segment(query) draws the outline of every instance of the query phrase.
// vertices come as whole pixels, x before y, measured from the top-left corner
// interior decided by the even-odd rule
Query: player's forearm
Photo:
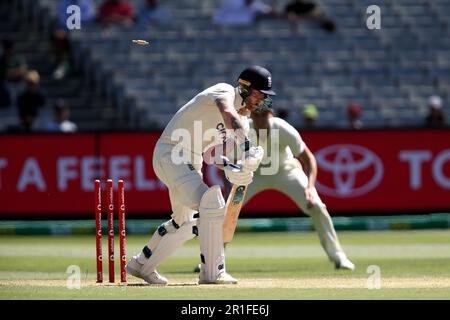
[[[297,159],[303,163],[303,169],[305,173],[308,178],[308,187],[310,188],[314,188],[315,186],[317,175],[317,163],[315,158],[311,151],[309,149],[305,149],[305,150],[302,154],[297,157]]]
[[[223,144],[219,144],[211,147],[203,153],[203,161],[209,165],[215,165],[218,169],[224,170],[224,161],[222,156],[228,157],[226,158],[234,157],[233,153],[235,146],[234,139],[227,139]]]
[[[217,99],[216,103],[219,109],[224,120],[224,124],[227,129],[233,130],[237,144],[239,145],[247,140],[247,138],[245,134],[244,127],[236,110],[230,104],[227,100],[223,99]]]
[[[314,158],[312,158],[308,166],[309,167],[307,175],[308,179],[308,187],[310,188],[314,188],[315,186],[317,175],[317,166],[316,162]]]

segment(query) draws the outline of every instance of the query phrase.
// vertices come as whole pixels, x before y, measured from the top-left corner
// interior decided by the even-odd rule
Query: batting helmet
[[[271,74],[268,70],[263,67],[255,65],[247,68],[240,73],[238,81],[239,83],[252,89],[255,89],[265,94],[273,96],[277,94],[272,90],[272,78]]]

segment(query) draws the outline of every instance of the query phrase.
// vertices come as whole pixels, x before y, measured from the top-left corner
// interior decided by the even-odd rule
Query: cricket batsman
[[[343,269],[354,270],[355,266],[347,257],[340,244],[331,219],[326,207],[320,198],[315,187],[317,172],[317,165],[314,155],[305,144],[297,130],[284,120],[274,116],[271,108],[260,108],[251,113],[251,126],[254,130],[250,130],[250,139],[263,146],[265,150],[262,162],[255,174],[253,183],[248,188],[245,203],[258,193],[265,190],[274,189],[286,195],[293,200],[302,211],[311,217],[322,246],[330,259],[335,265],[336,269]],[[272,143],[275,133],[279,137]],[[270,174],[273,169],[276,174]],[[266,169],[272,166],[271,170]],[[263,132],[268,134],[261,134]]]
[[[171,219],[159,226],[140,254],[133,257],[126,266],[126,273],[141,278],[150,284],[166,285],[169,281],[156,271],[157,267],[186,242],[198,235],[200,244],[202,271],[199,276],[199,284],[234,284],[238,281],[226,272],[222,229],[226,206],[219,185],[208,187],[205,183],[201,172],[204,152],[217,146],[224,148],[227,141],[232,141],[244,151],[244,157],[238,166],[224,161],[216,165],[224,170],[227,180],[233,184],[248,186],[252,181],[254,172],[263,158],[263,151],[261,147],[251,147],[248,138],[249,124],[248,117],[252,111],[264,104],[269,95],[273,95],[271,73],[261,66],[251,66],[240,73],[237,87],[224,83],[219,83],[201,92],[180,108],[165,128],[155,147],[153,158],[153,167],[157,176],[168,188],[172,210]]]

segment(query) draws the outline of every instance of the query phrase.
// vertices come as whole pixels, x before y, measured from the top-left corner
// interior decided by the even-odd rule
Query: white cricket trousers
[[[318,234],[321,244],[331,261],[337,261],[337,252],[343,252],[334,228],[333,223],[327,210],[325,205],[321,200],[315,188],[314,190],[315,204],[312,208],[307,208],[307,203],[304,190],[307,187],[308,179],[306,175],[299,164],[289,161],[289,163],[282,164],[277,174],[273,175],[265,175],[255,174],[253,181],[249,186],[245,199],[245,204],[259,192],[269,189],[274,189],[288,196],[301,210],[312,218],[315,229]]]
[[[179,226],[185,222],[192,221],[194,215],[197,211],[203,194],[210,188],[204,183],[200,165],[182,163],[176,165],[172,160],[171,155],[174,145],[158,142],[155,147],[153,158],[153,168],[158,178],[168,187],[170,200],[172,209],[172,217]]]

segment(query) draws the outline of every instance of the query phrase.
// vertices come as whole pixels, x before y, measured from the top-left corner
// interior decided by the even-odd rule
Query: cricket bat
[[[233,185],[226,203],[226,208],[227,208],[223,224],[223,236],[224,244],[231,242],[233,238],[237,224],[238,219],[242,206],[244,202],[244,198],[247,190],[247,186],[243,186]]]
[[[233,185],[227,200],[226,207],[226,211],[224,220],[223,225],[223,236],[224,244],[231,242],[233,238],[237,224],[238,219],[241,209],[243,205],[248,186],[238,185]],[[254,162],[255,160],[258,166],[263,156],[263,150],[264,149],[260,148],[253,151]],[[247,140],[245,144],[244,152],[248,152],[250,148],[250,142]],[[222,157],[225,165],[230,165],[228,158]]]

